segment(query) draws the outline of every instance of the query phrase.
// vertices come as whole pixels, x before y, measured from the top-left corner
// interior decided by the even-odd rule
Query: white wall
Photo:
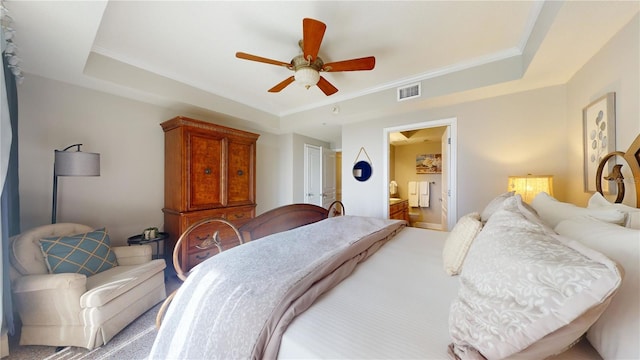
[[[508,175],[532,173],[555,175],[556,198],[584,204],[590,195],[582,191],[582,107],[608,91],[617,92],[617,147],[624,151],[640,131],[639,36],[638,15],[579,71],[568,84],[444,107],[424,109],[400,116],[373,119],[344,126],[342,138],[343,164],[343,199],[348,214],[380,216],[385,212],[387,179],[382,179],[383,149],[383,128],[456,117],[458,121],[457,158],[458,216],[482,209],[491,198],[505,190]],[[50,222],[53,161],[53,151],[78,142],[85,144],[82,150],[101,153],[102,176],[93,178],[60,178],[58,220],[85,223],[92,226],[107,226],[117,244],[148,226],[161,226],[163,198],[163,134],[159,123],[178,115],[217,121],[90,90],[27,74],[24,83],[18,87],[19,107],[19,147],[21,222],[23,230]],[[295,202],[302,173],[301,151],[296,151],[306,139],[295,134],[275,135],[261,133],[257,148],[257,213],[288,203]],[[354,159],[363,146],[373,162],[373,177],[365,182],[358,182],[350,175]],[[234,126],[243,130],[259,132],[242,126]],[[234,127],[227,121],[220,124]]]
[[[383,215],[386,193],[381,190],[386,179],[382,179],[380,168],[383,163],[382,134],[383,128],[448,118],[457,117],[457,201],[458,217],[472,211],[481,211],[489,200],[506,189],[507,176],[530,173],[554,175],[555,198],[584,206],[591,195],[583,191],[582,124],[582,108],[598,97],[610,91],[617,92],[617,116],[616,133],[618,150],[625,150],[640,132],[640,61],[639,18],[637,14],[632,21],[609,41],[567,84],[443,107],[423,109],[401,117],[392,117],[345,125],[342,133],[343,165],[343,201],[348,213],[356,215],[379,216]],[[373,176],[365,183],[356,182],[351,175],[352,162],[346,161],[356,156],[361,146],[365,147],[373,162]],[[627,198],[635,198],[632,193]],[[633,187],[629,182],[627,189]]]
[[[382,192],[383,186],[382,169],[384,149],[382,143],[384,128],[457,117],[457,217],[473,211],[481,211],[485,204],[497,195],[507,190],[507,176],[531,173],[556,175],[558,192],[561,198],[564,188],[564,170],[566,159],[565,86],[558,86],[444,107],[427,109],[400,117],[386,118],[343,126],[343,158],[353,160],[362,146],[366,149],[373,163],[373,176],[366,182],[358,182],[349,175],[343,177],[343,201],[349,215],[383,216],[386,193]],[[352,163],[345,160],[343,164],[343,172],[350,175]]]
[[[57,222],[77,222],[96,227],[106,226],[115,244],[125,244],[127,237],[139,233],[148,226],[163,226],[164,162],[164,134],[159,124],[177,115],[189,116],[204,120],[217,121],[199,116],[176,112],[172,110],[74,86],[48,79],[27,74],[24,83],[18,87],[19,109],[19,162],[21,217],[22,230],[49,223],[51,215],[53,162],[54,151],[75,143],[83,143],[82,151],[101,153],[101,177],[59,177]],[[277,174],[291,168],[287,155],[291,147],[283,149],[281,136],[262,133],[257,144],[257,214],[290,201],[291,184],[280,180]],[[226,121],[218,123],[227,126],[235,126]],[[238,127],[243,130],[259,132],[248,128]]]
[[[583,177],[583,126],[582,109],[596,99],[609,92],[616,92],[616,150],[626,151],[640,131],[640,15],[636,15],[632,21],[628,24],[597,53],[567,84],[568,133],[567,131],[568,154],[569,190],[567,194],[567,200],[575,204],[585,205],[592,194],[584,192]],[[627,191],[624,202],[635,207],[635,192],[630,173],[625,173],[625,187]],[[624,165],[623,169],[628,170],[628,166]],[[622,159],[619,163],[625,164]]]

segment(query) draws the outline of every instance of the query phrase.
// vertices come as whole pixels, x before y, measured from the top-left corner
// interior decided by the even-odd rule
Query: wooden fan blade
[[[369,57],[347,60],[329,63],[324,64],[323,71],[332,72],[349,71],[372,70],[375,66],[375,57],[369,55]]]
[[[290,84],[295,80],[294,76],[292,76],[284,80],[275,86],[268,90],[268,92],[279,92],[289,85]]]
[[[318,87],[322,90],[325,95],[329,96],[337,92],[339,90],[325,79],[325,78],[321,76],[317,84]]]
[[[241,52],[237,52],[236,55],[237,58],[253,61],[271,64],[275,65],[284,66],[288,68],[291,67],[291,64],[276,60],[274,60],[258,56],[245,53]]]
[[[320,21],[308,18],[303,18],[303,48],[304,58],[307,59],[311,56],[311,62],[313,62],[316,58],[326,29],[326,25]]]

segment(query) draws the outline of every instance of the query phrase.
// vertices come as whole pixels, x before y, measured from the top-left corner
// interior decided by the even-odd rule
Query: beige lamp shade
[[[525,176],[509,176],[508,181],[508,191],[515,191],[516,194],[520,194],[524,202],[530,203],[537,194],[541,192],[545,192],[552,196],[553,196],[553,176],[549,175],[527,175]]]

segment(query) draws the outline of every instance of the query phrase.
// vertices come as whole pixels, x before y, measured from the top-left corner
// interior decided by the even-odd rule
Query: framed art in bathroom
[[[416,174],[434,174],[442,172],[442,154],[420,154],[416,156]]]

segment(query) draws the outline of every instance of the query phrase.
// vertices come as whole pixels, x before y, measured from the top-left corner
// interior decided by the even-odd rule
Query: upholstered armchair
[[[59,223],[38,227],[11,238],[10,255],[12,270],[12,290],[16,307],[22,323],[20,345],[76,346],[91,349],[103,345],[130,323],[152,307],[166,298],[164,275],[165,263],[163,259],[151,260],[151,245],[111,247],[109,237],[104,229],[95,230],[85,225],[66,223]],[[93,256],[102,251],[104,256],[98,260],[83,258],[83,256]]]

